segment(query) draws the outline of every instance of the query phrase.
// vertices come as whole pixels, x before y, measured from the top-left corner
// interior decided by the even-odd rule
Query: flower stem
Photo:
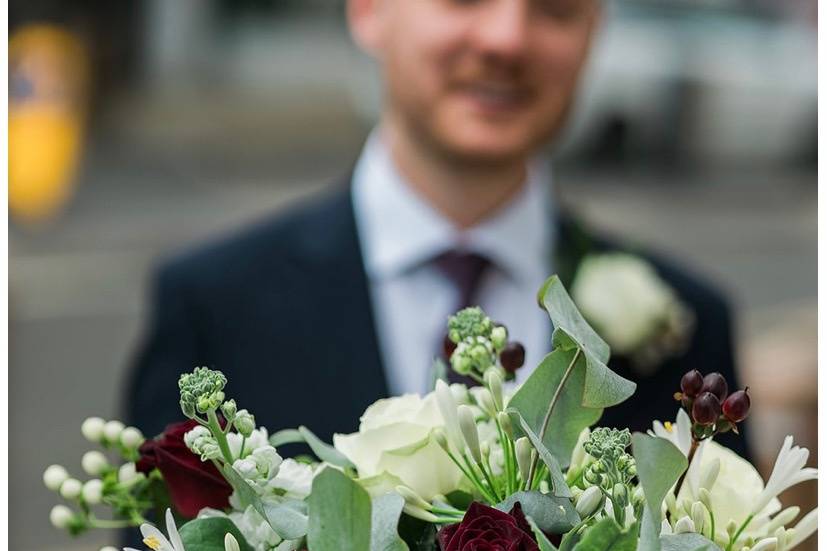
[[[752,520],[754,515],[750,514],[745,520],[732,537],[726,548],[726,551],[731,551],[731,549],[747,526]]]
[[[680,493],[685,478],[692,463],[695,454],[699,446],[699,441],[695,439],[693,434],[690,448],[687,457],[687,466],[686,470],[682,473],[675,486],[675,496],[677,497]]]
[[[543,441],[551,419],[552,414],[561,394],[563,388],[567,382],[580,356],[582,350],[579,346],[557,387],[550,403],[539,432],[538,437],[541,442]],[[533,478],[539,459],[539,452],[533,458],[530,465],[529,472],[526,483],[526,490],[530,489]]]
[[[226,436],[221,428],[220,424],[214,409],[207,410],[207,415],[209,423],[209,427],[218,444],[219,447],[225,460],[229,464],[233,464],[233,458],[229,447]]]

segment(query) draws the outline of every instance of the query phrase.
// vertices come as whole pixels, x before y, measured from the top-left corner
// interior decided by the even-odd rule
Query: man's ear
[[[381,23],[382,17],[380,13],[382,0],[347,0],[346,10],[349,29],[353,39],[361,49],[370,55],[376,57],[381,48]]]

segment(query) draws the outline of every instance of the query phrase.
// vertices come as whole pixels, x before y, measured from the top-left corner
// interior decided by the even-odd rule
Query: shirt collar
[[[448,249],[459,248],[485,255],[509,276],[523,282],[534,282],[546,272],[553,239],[553,227],[549,188],[551,177],[549,162],[538,157],[529,164],[526,184],[515,198],[481,223],[464,231],[458,230],[409,186],[398,172],[378,131],[374,131],[368,139],[354,171],[353,182],[353,201],[367,274],[372,279],[392,278],[414,269]]]

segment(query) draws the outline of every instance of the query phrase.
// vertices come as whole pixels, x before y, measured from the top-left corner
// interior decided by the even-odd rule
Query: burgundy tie
[[[474,305],[480,282],[487,269],[491,264],[487,258],[475,253],[450,250],[435,258],[434,263],[443,274],[454,286],[458,293],[459,301],[455,311]],[[449,354],[449,348],[450,344],[447,338],[447,317],[446,326],[442,328],[438,344],[437,355],[447,361]],[[448,372],[449,382],[453,383],[457,382],[472,386],[476,385],[475,381],[469,377],[459,375],[449,367]]]

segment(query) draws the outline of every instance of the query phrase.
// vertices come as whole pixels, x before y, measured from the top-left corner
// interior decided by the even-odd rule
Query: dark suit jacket
[[[257,422],[273,430],[305,425],[328,442],[334,432],[356,431],[360,415],[374,400],[388,395],[348,185],[341,186],[332,193],[223,240],[176,257],[164,263],[154,276],[149,324],[127,386],[127,420],[149,434],[158,434],[167,423],[183,418],[178,405],[178,375],[201,365],[222,370],[228,377],[227,395],[256,416]],[[696,315],[697,325],[687,353],[664,362],[650,377],[638,377],[624,358],[613,358],[610,367],[639,384],[634,398],[606,411],[600,424],[646,430],[653,419],[672,420],[678,408],[673,396],[683,372],[695,368],[703,372],[720,371],[733,384],[735,380],[730,312],[721,296],[705,284],[657,256],[643,254]],[[616,250],[621,245],[586,233],[573,219],[559,215],[556,269],[567,286],[581,257],[591,250]],[[732,446],[744,453],[743,439],[729,439]]]

